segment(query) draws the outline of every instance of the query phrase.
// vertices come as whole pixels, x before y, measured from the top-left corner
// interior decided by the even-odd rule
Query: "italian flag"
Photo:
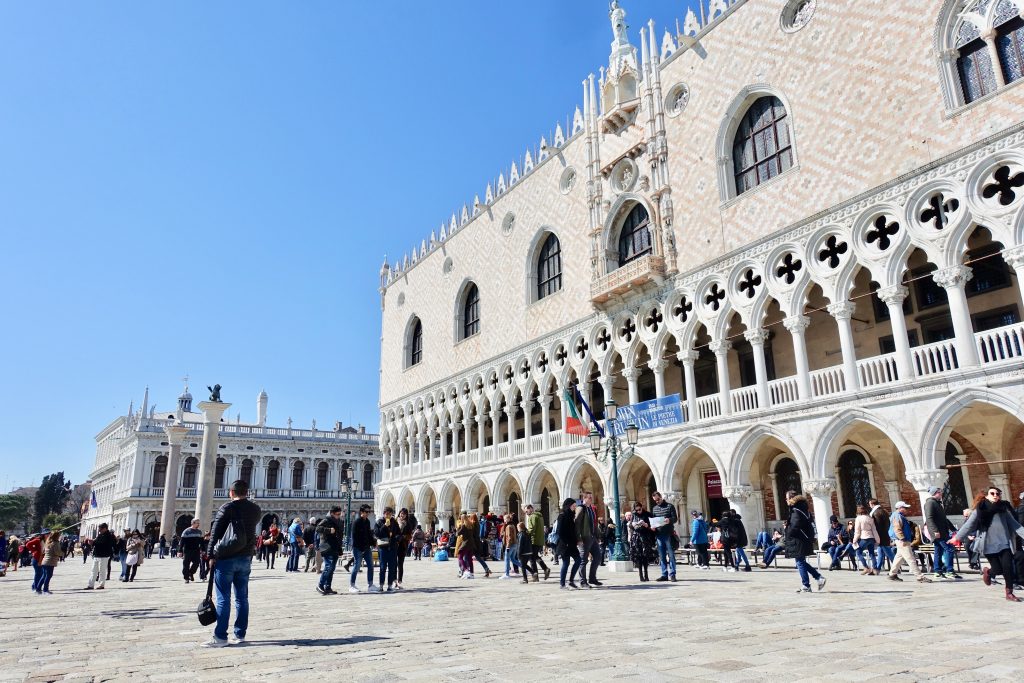
[[[566,418],[566,430],[568,433],[580,436],[589,436],[589,430],[581,420],[579,414],[574,398],[573,393],[567,388],[564,393],[564,398],[567,405],[569,413]]]

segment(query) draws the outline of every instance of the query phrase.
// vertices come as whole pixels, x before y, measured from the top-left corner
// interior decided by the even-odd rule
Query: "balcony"
[[[597,305],[605,304],[614,298],[619,297],[648,284],[659,284],[663,281],[665,273],[665,262],[663,257],[648,254],[617,269],[591,283],[591,294],[592,302]]]
[[[249,496],[254,499],[262,499],[281,498],[315,500],[319,499],[336,500],[345,500],[347,495],[338,490],[302,490],[280,489],[252,489]],[[132,489],[131,497],[142,498],[162,498],[164,493],[164,487],[138,487]],[[193,487],[179,487],[177,491],[177,498],[195,499],[197,489]],[[352,495],[353,500],[373,500],[373,491],[354,491]],[[226,489],[214,489],[214,499],[228,499],[228,493]]]

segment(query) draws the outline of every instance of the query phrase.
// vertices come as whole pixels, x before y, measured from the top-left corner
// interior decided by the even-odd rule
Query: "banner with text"
[[[641,430],[661,428],[684,423],[681,403],[679,394],[672,395],[618,408],[613,430],[616,435],[623,436],[626,428],[631,422]]]

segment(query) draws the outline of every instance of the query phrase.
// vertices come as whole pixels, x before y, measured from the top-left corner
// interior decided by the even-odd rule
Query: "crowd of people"
[[[376,520],[369,505],[361,506],[350,530],[345,527],[340,506],[333,506],[323,518],[293,519],[285,528],[275,523],[260,531],[261,508],[248,499],[248,485],[236,480],[230,490],[231,501],[217,511],[210,530],[204,533],[197,518],[180,534],[152,539],[138,530],[124,529],[119,535],[101,523],[97,536],[79,541],[82,559],[90,567],[86,590],[103,590],[115,563],[120,563],[119,582],[134,583],[142,564],[159,548],[159,558],[181,558],[183,582],[209,581],[216,595],[217,623],[208,647],[244,642],[248,624],[248,579],[254,565],[273,570],[277,556],[286,558],[284,572],[317,574],[315,590],[323,596],[337,595],[332,583],[339,563],[348,575],[350,593],[362,593],[360,577],[365,568],[365,593],[397,592],[405,587],[405,561],[457,561],[459,579],[476,579],[478,564],[485,579],[493,574],[489,561],[504,563],[499,579],[540,582],[552,577],[545,556],[558,567],[561,590],[600,588],[599,567],[606,563],[618,539],[615,522],[601,517],[589,491],[565,500],[550,527],[532,505],[502,515],[461,512],[451,529],[424,529],[411,510],[384,508]],[[1024,492],[1018,509],[1011,506],[994,485],[978,494],[958,526],[946,516],[941,488],[931,488],[923,506],[923,525],[908,518],[909,504],[900,500],[888,512],[876,498],[858,507],[855,519],[830,518],[826,529],[819,531],[806,498],[795,490],[785,493],[789,514],[780,528],[758,530],[751,551],[762,571],[774,566],[782,553],[794,563],[801,593],[824,589],[828,580],[806,559],[819,553],[829,559],[828,571],[842,570],[845,559],[863,576],[880,576],[884,570],[889,580],[899,582],[904,564],[920,583],[962,580],[954,564],[957,551],[966,551],[970,568],[980,572],[985,586],[1002,585],[1007,601],[1021,602],[1014,592],[1024,578]],[[624,546],[640,582],[651,581],[650,566],[659,570],[656,582],[677,582],[677,555],[682,547],[697,570],[710,571],[713,554],[726,572],[751,572],[750,539],[742,515],[731,509],[708,521],[701,510],[690,510],[688,543],[681,543],[676,507],[655,491],[650,511],[639,501],[623,517]],[[45,529],[23,539],[0,532],[0,574],[31,566],[34,572],[31,589],[38,594],[49,594],[55,568],[76,552],[73,536]],[[922,545],[931,544],[931,577],[925,575]],[[236,613],[231,641],[228,637],[232,591]]]

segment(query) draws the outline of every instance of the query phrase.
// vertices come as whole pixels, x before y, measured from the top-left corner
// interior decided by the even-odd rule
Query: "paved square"
[[[406,590],[395,594],[318,595],[313,574],[287,574],[255,564],[250,585],[252,611],[247,645],[210,650],[197,647],[212,631],[198,624],[194,612],[206,584],[182,584],[179,560],[147,560],[130,586],[116,581],[117,566],[105,591],[84,591],[88,569],[76,558],[57,566],[50,597],[30,594],[31,570],[21,570],[0,580],[3,632],[0,648],[0,681],[89,680],[308,680],[397,681],[401,680],[516,681],[562,680],[723,681],[779,680],[980,681],[1024,679],[1024,605],[1005,603],[1001,587],[984,588],[977,574],[968,574],[963,582],[917,585],[911,578],[900,584],[848,571],[828,572],[826,592],[798,595],[796,574],[791,568],[733,574],[680,567],[680,583],[637,584],[633,575],[599,574],[606,587],[587,591],[559,591],[556,578],[537,584],[491,579],[458,580],[455,562],[407,561]],[[347,590],[347,578],[338,573],[334,589]]]

